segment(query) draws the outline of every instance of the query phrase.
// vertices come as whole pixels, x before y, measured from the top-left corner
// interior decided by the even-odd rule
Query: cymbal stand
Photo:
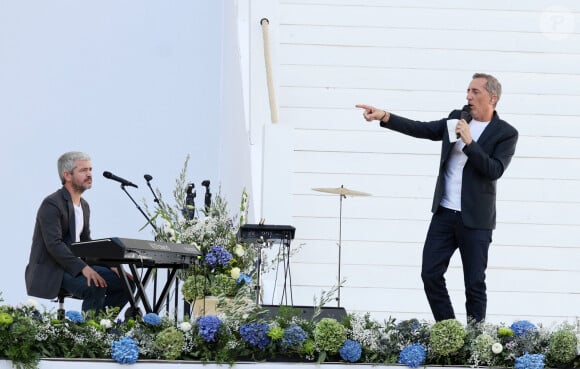
[[[342,208],[343,198],[346,198],[346,195],[342,194],[339,194],[340,201],[339,212],[339,228],[338,251],[338,276],[337,283],[338,281],[337,287],[338,291],[337,302],[337,307],[340,307],[341,297],[341,259],[342,235],[341,237],[342,229]],[[341,184],[341,189],[343,186]]]

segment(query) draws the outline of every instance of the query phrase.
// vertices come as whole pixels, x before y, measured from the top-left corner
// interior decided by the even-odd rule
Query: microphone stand
[[[121,188],[126,194],[130,199],[139,211],[145,218],[148,224],[150,224],[154,229],[157,233],[157,228],[155,225],[134,199],[131,195],[126,189],[125,184],[121,184]],[[138,285],[137,290],[138,288],[139,293],[144,293],[142,284],[141,286],[141,281],[135,273],[133,273],[135,267],[131,267],[132,273],[135,280],[133,281]],[[131,312],[131,316],[135,317],[139,315],[137,305],[138,299],[140,295],[138,293],[138,297],[134,301],[134,306],[131,307],[131,310],[136,310]],[[127,279],[122,268],[119,268],[119,273],[122,274],[122,279],[126,281]],[[127,288],[128,294],[132,292],[127,283]]]
[[[161,206],[160,200],[158,198],[150,183],[150,181],[154,178],[150,175],[146,174],[145,173],[144,178],[146,181],[146,183],[152,194],[154,198],[154,202],[158,204],[158,206]],[[154,276],[153,293],[153,300],[156,301],[157,291],[157,274],[156,272]],[[168,274],[169,276],[169,271]]]
[[[154,198],[154,202],[158,204],[158,205],[162,205],[160,203],[160,201],[157,196],[150,183],[150,180],[146,180],[147,185],[152,193]]]
[[[126,189],[124,184],[121,184],[121,188],[127,195],[134,204],[139,211],[145,218],[146,219],[148,224],[152,226],[156,233],[158,232],[158,230],[156,226],[142,209],[130,194]]]

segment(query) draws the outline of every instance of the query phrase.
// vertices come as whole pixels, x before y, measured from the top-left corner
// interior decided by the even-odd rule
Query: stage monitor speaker
[[[299,317],[307,320],[311,320],[313,316],[315,311],[315,307],[311,306],[299,306],[295,305],[291,306],[281,305],[261,305],[267,312],[263,318],[273,318],[278,315],[278,311],[280,307],[287,307],[292,309],[291,311],[296,313]],[[323,318],[333,318],[340,322],[343,318],[347,316],[345,308],[341,307],[322,307],[320,313],[313,321],[318,321]]]

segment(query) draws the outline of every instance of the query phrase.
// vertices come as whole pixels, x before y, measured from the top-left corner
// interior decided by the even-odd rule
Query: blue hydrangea
[[[264,323],[250,323],[242,325],[240,329],[240,334],[244,341],[248,343],[253,346],[257,346],[258,348],[263,349],[269,345],[270,339],[267,335],[269,329],[269,325]]]
[[[286,349],[289,348],[299,348],[307,338],[307,333],[298,325],[292,322],[284,331],[283,336],[281,342],[281,346]]]
[[[251,276],[245,273],[241,273],[239,277],[237,278],[236,282],[239,284],[243,283],[248,284],[252,282],[252,280]]]
[[[139,356],[139,349],[136,341],[129,337],[124,337],[119,340],[112,342],[112,350],[111,355],[113,359],[117,362],[121,364],[134,364],[137,360]]]
[[[223,246],[218,245],[212,246],[208,252],[205,257],[205,262],[208,266],[212,267],[221,266],[227,266],[231,260],[232,256],[230,252],[226,250]]]
[[[67,319],[75,323],[83,323],[84,321],[84,319],[81,313],[77,311],[66,311],[65,316]]]
[[[403,364],[407,366],[412,368],[416,368],[420,366],[425,362],[426,356],[426,350],[424,346],[420,344],[415,343],[406,347],[401,351],[399,356],[398,363]]]
[[[202,338],[206,342],[215,342],[216,340],[219,329],[222,323],[220,319],[216,316],[212,315],[208,315],[199,318],[197,324],[198,322],[198,333]]]
[[[512,324],[510,328],[511,328],[514,333],[519,337],[526,335],[528,333],[535,332],[537,331],[537,327],[532,323],[526,320],[520,320],[522,321],[517,321]]]
[[[356,362],[361,358],[362,350],[361,344],[359,342],[347,339],[343,345],[339,350],[339,353],[342,359],[349,362]]]
[[[413,333],[417,331],[421,328],[421,323],[416,319],[408,319],[410,320],[405,320],[398,323],[396,327],[399,331],[405,330],[409,330],[412,334]]]
[[[545,355],[541,354],[531,354],[525,353],[524,355],[516,358],[515,361],[515,369],[543,369],[545,365]]]
[[[162,320],[156,313],[148,313],[144,316],[143,317],[143,322],[144,322],[152,326],[157,326],[161,324]]]

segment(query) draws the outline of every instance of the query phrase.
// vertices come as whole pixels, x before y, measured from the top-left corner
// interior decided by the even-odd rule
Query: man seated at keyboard
[[[88,203],[81,197],[84,191],[92,187],[92,170],[90,156],[80,152],[67,152],[60,157],[57,163],[58,171],[63,187],[45,198],[37,213],[29,261],[25,273],[27,293],[32,296],[50,299],[55,298],[61,290],[83,300],[82,310],[100,312],[106,307],[123,307],[129,300],[118,273],[122,271],[104,266],[95,265],[89,266],[80,258],[73,255],[70,248],[71,243],[90,240],[90,230],[89,225],[90,211]]]

